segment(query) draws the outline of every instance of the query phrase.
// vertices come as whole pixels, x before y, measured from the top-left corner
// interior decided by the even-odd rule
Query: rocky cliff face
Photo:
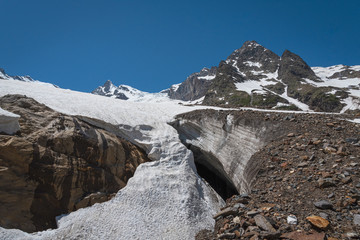
[[[95,127],[76,117],[58,113],[32,99],[19,95],[10,95],[0,98],[0,107],[21,116],[19,120],[21,130],[15,135],[0,134],[0,216],[0,226],[7,228],[17,228],[29,232],[37,231],[56,227],[55,216],[68,213],[77,209],[108,200],[120,189],[125,186],[128,180],[133,174],[138,165],[149,160],[141,149],[105,130]]]
[[[168,94],[171,99],[176,99],[186,101],[192,101],[200,98],[204,96],[208,90],[211,84],[211,80],[215,78],[217,70],[216,66],[211,68],[203,68],[200,72],[191,74],[184,82],[178,85],[174,88],[170,88],[170,89],[163,91]]]

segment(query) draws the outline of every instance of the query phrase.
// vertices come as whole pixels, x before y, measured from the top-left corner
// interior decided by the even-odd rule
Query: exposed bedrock
[[[249,192],[251,183],[258,171],[260,163],[255,159],[250,159],[252,155],[263,147],[272,140],[283,135],[286,129],[277,122],[266,119],[266,113],[253,112],[249,111],[227,111],[205,110],[198,110],[176,116],[176,120],[170,124],[177,129],[181,140],[186,146],[194,152],[195,161],[199,175],[203,177],[224,199],[237,192]]]
[[[30,232],[56,227],[55,216],[71,212],[78,209],[109,200],[120,189],[125,186],[139,164],[149,161],[144,151],[138,147],[116,136],[110,132],[87,123],[77,117],[65,115],[54,111],[30,98],[19,95],[8,95],[0,98],[0,107],[15,114],[19,115],[20,131],[13,135],[0,133],[0,227],[15,228]]]

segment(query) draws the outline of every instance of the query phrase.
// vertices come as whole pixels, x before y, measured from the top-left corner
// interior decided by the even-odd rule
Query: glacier
[[[205,228],[213,228],[214,222],[213,216],[224,203],[220,196],[197,175],[192,152],[185,147],[179,139],[177,131],[167,123],[173,120],[175,115],[197,109],[204,109],[204,106],[188,107],[176,103],[172,101],[159,103],[139,103],[104,97],[55,87],[50,84],[12,80],[0,80],[0,96],[11,94],[18,94],[25,95],[55,110],[66,114],[82,116],[93,124],[101,124],[96,118],[110,124],[102,127],[107,128],[111,125],[115,133],[145,149],[149,156],[153,161],[139,166],[125,188],[119,191],[112,200],[70,213],[58,220],[58,228],[30,234],[14,229],[8,229],[0,228],[0,234],[3,239],[148,239],[192,239],[198,231]]]

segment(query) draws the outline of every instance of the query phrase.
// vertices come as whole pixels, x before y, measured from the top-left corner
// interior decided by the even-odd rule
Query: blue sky
[[[300,1],[274,0],[194,1],[165,1],[65,0],[61,1],[49,0],[0,0],[0,68],[4,68],[9,75],[29,75],[38,80],[54,83],[60,87],[89,92],[109,79],[117,85],[126,84],[144,91],[155,92],[169,87],[170,85],[184,81],[191,73],[200,71],[204,67],[216,66],[234,50],[241,47],[246,40],[254,40],[280,55],[286,48],[299,55],[311,66],[326,66],[338,64],[360,65],[360,1],[304,0]]]

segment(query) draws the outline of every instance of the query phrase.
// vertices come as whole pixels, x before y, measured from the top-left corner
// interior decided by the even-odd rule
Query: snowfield
[[[137,145],[145,148],[150,158],[155,161],[140,165],[126,186],[110,201],[73,212],[58,221],[58,229],[29,234],[15,229],[11,230],[0,228],[0,236],[4,239],[192,239],[199,230],[206,228],[213,228],[214,221],[212,217],[223,204],[222,199],[197,176],[192,153],[180,142],[177,131],[167,124],[177,114],[206,107],[186,107],[170,101],[161,103],[140,103],[115,99],[91,94],[56,88],[49,84],[42,84],[35,82],[25,82],[13,80],[0,80],[0,97],[9,94],[21,94],[33,98],[55,110],[66,114],[83,116],[102,120],[117,127],[119,133]],[[102,124],[94,120],[95,124]]]

